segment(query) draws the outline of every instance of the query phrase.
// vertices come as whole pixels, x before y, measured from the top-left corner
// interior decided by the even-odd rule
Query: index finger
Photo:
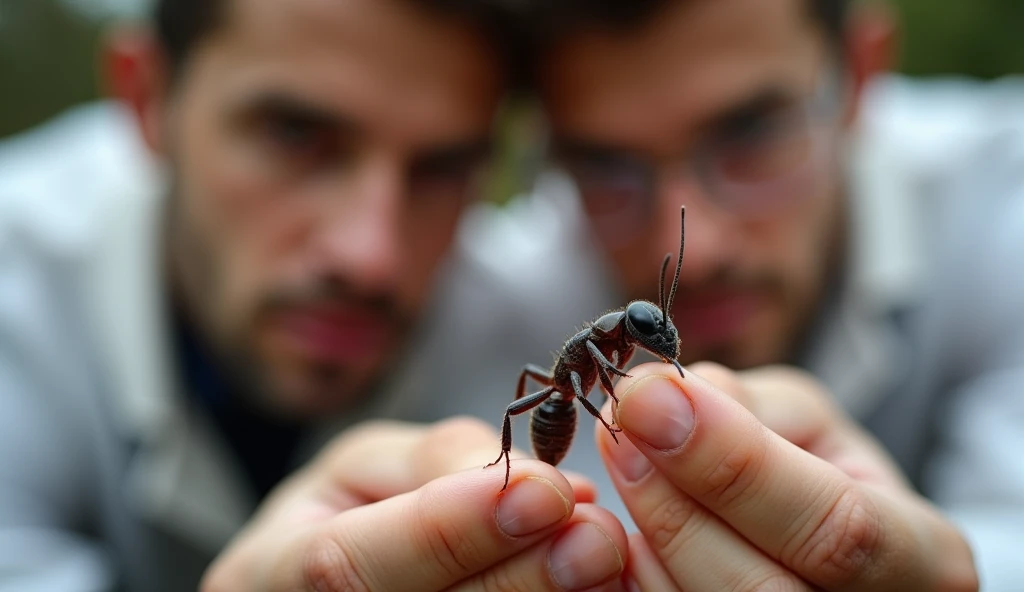
[[[824,388],[816,379],[802,371],[784,366],[770,366],[738,372],[734,372],[718,364],[702,362],[690,367],[693,372],[739,402],[767,428],[788,441],[835,466],[858,481],[871,482],[890,487],[909,488],[907,482],[888,453],[858,425],[848,418],[827,394]]]
[[[265,567],[267,577],[275,581],[271,589],[441,590],[515,555],[553,533],[570,519],[575,507],[568,482],[552,467],[534,460],[513,466],[509,489],[502,491],[503,473],[473,469],[437,479],[417,490],[344,512],[321,524],[301,544],[295,545],[274,565]]]
[[[725,521],[756,546],[810,582],[828,589],[900,589],[905,577],[921,578],[928,570],[905,551],[913,548],[911,528],[890,512],[883,517],[884,499],[870,494],[831,464],[801,449],[764,427],[745,407],[690,371],[683,380],[671,365],[649,364],[632,369],[633,378],[621,380],[617,422],[646,457],[678,488]]]
[[[364,503],[374,502],[414,490],[437,478],[470,468],[479,468],[492,459],[500,444],[500,437],[493,427],[480,420],[467,417],[455,417],[435,424],[423,425],[389,421],[368,422],[343,434],[305,471],[308,486],[333,499],[342,491]],[[591,503],[596,498],[596,488],[590,480],[578,475],[566,474],[573,488],[576,502]],[[521,452],[512,456],[524,457]]]

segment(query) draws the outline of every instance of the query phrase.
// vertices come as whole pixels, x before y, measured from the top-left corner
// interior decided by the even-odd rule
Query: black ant
[[[585,397],[599,379],[603,391],[618,405],[611,376],[629,377],[615,365],[625,366],[639,347],[673,364],[683,377],[683,368],[676,359],[679,354],[678,333],[670,318],[669,313],[677,288],[683,254],[685,215],[685,205],[681,210],[681,226],[679,254],[670,293],[665,296],[665,275],[672,253],[667,253],[661,267],[659,283],[660,306],[644,300],[633,301],[623,308],[605,314],[570,338],[565,344],[551,371],[527,363],[519,378],[514,402],[505,411],[502,430],[502,449],[497,459],[484,468],[496,465],[503,456],[506,460],[506,475],[502,492],[508,487],[512,438],[510,418],[536,408],[531,416],[530,431],[533,448],[537,458],[554,466],[562,460],[570,447],[576,426],[575,397],[587,411],[601,422],[617,443],[616,433],[623,430],[611,426],[602,417],[599,410]],[[546,388],[526,396],[526,377],[530,377]]]

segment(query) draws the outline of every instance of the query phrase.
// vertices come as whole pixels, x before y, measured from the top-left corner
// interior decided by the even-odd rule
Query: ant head
[[[625,315],[627,331],[634,342],[644,349],[679,367],[676,359],[679,354],[678,332],[671,321],[670,312],[678,284],[683,254],[685,217],[685,205],[681,210],[681,227],[679,255],[672,284],[668,295],[665,294],[665,276],[672,253],[667,254],[662,264],[659,281],[659,289],[660,307],[646,301],[634,301],[626,308]]]
[[[645,301],[634,301],[628,305],[625,312],[626,328],[631,339],[640,347],[665,360],[674,360],[679,353],[678,333],[671,321],[667,320],[661,309],[653,303]]]

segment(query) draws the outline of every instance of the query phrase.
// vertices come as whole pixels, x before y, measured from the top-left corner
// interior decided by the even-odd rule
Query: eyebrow
[[[695,130],[698,137],[726,130],[734,129],[768,113],[793,105],[798,101],[799,97],[795,92],[783,88],[777,85],[772,85],[764,87],[737,101],[720,109],[703,123]]]
[[[364,130],[355,120],[328,108],[323,107],[313,102],[280,92],[269,92],[239,101],[235,104],[234,119],[241,122],[251,121],[267,114],[283,115],[321,129],[356,140],[366,134]],[[489,131],[479,136],[426,146],[418,151],[420,155],[413,160],[419,163],[435,163],[441,161],[485,160],[494,154],[494,139]]]
[[[784,88],[776,84],[767,85],[744,97],[719,109],[694,128],[688,131],[687,135],[696,138],[705,138],[724,131],[736,128],[762,115],[794,104],[799,98],[796,92]],[[560,156],[595,156],[635,152],[630,149],[621,147],[602,139],[589,138],[584,135],[569,135],[554,138],[552,142],[552,153],[556,158]]]
[[[315,127],[329,130],[333,132],[351,136],[361,135],[362,130],[356,122],[334,111],[307,100],[279,92],[267,92],[238,102],[235,107],[236,120],[249,121],[268,114],[281,115]]]
[[[414,160],[418,165],[458,162],[475,162],[487,160],[492,157],[495,150],[494,141],[488,134],[480,137],[463,141],[458,141],[447,144],[428,147]]]

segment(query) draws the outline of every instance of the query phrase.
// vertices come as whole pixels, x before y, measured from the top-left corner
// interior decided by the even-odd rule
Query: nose
[[[692,176],[677,176],[672,178],[666,178],[659,189],[658,201],[660,208],[658,219],[660,228],[661,245],[663,252],[678,252],[679,243],[680,206],[685,206],[685,247],[680,275],[680,284],[698,284],[712,276],[732,255],[733,250],[740,240],[736,233],[740,232],[728,214],[712,202]]]
[[[333,189],[318,223],[314,241],[317,265],[338,275],[360,289],[373,292],[388,292],[394,290],[403,272],[402,241],[403,208],[405,185],[401,167],[384,162],[367,164],[344,182],[344,186]]]

